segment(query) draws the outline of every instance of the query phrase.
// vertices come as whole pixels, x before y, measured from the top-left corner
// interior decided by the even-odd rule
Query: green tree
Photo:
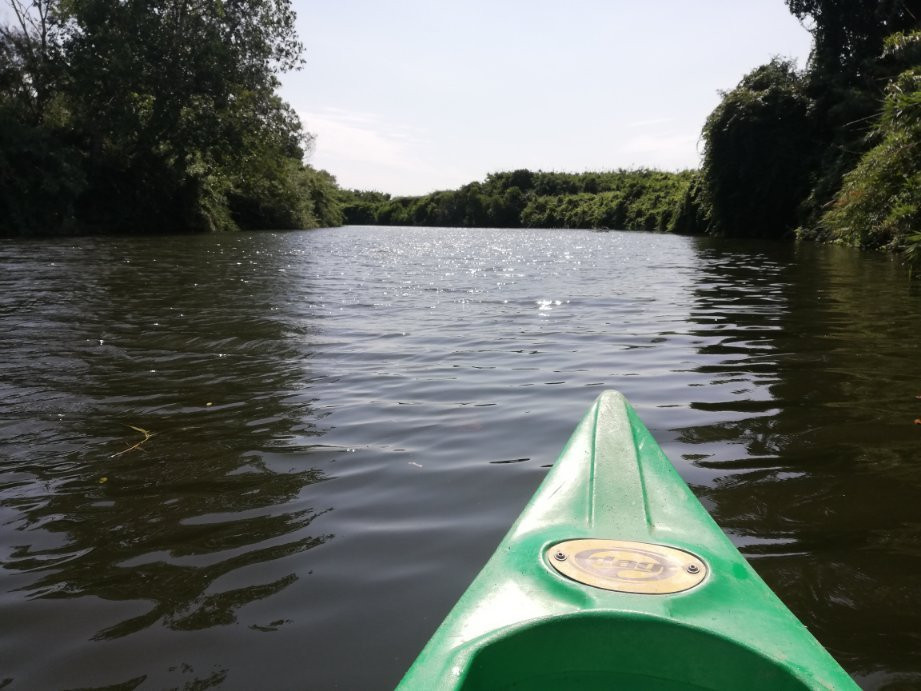
[[[852,79],[859,77],[882,52],[884,41],[889,34],[916,28],[921,20],[921,2],[917,0],[785,0],[790,11],[807,26],[814,40],[811,62],[812,71],[824,78]]]
[[[830,209],[822,216],[822,225],[837,239],[860,247],[904,250],[908,258],[914,262],[921,258],[921,144],[921,67],[913,66],[903,72],[888,86],[883,105],[883,113],[874,131],[877,143],[862,156],[856,167],[845,175],[842,187]],[[897,34],[889,39],[887,55],[897,63],[916,63],[921,51],[921,31],[908,34]]]
[[[239,227],[303,227],[336,221],[338,200],[332,178],[304,165],[303,158],[310,142],[293,110],[276,95],[280,73],[302,65],[302,47],[296,35],[291,0],[129,0],[6,0],[13,22],[0,29],[0,116],[36,146],[6,146],[3,155],[15,172],[0,178],[0,203],[7,203],[26,187],[34,199],[56,178],[65,200],[57,221],[21,205],[15,227],[4,232],[20,232],[47,223],[50,229],[114,230],[133,232],[233,229]]]
[[[47,108],[63,76],[61,48],[61,39],[64,23],[57,0],[7,0],[7,11],[11,19],[10,24],[0,25],[0,93],[7,104],[17,108],[20,119],[34,125],[44,122]]]
[[[86,185],[78,153],[62,144],[53,131],[23,122],[14,109],[0,101],[0,235],[37,235],[57,231],[76,231],[75,206]]]
[[[223,2],[215,0],[189,5],[181,0],[129,0],[120,4],[104,0],[73,0],[68,4],[71,28],[63,43],[70,62],[73,85],[69,97],[87,155],[92,194],[85,200],[84,211],[88,223],[105,227],[123,225],[123,230],[148,231],[162,229],[222,230],[237,226],[227,205],[228,195],[239,192],[238,179],[266,172],[266,156],[301,159],[301,126],[293,112],[275,96],[278,72],[299,66],[301,48],[294,31],[294,16],[288,2]]]
[[[805,92],[803,79],[792,62],[776,58],[769,63],[757,68],[745,76],[736,88],[723,94],[723,99],[706,121],[703,131],[705,150],[701,173],[711,230],[722,234],[768,237],[786,236],[797,225],[797,207],[808,193],[815,148],[809,98]]]
[[[44,0],[35,0],[29,3],[10,0],[6,11],[12,20],[10,24],[0,25],[0,235],[39,234],[61,229],[70,231],[76,227],[75,214],[76,203],[86,186],[80,153],[69,143],[65,127],[66,111],[57,92],[65,78],[60,47],[61,22],[54,3]]]
[[[901,71],[882,57],[885,37],[894,32],[915,29],[921,20],[921,0],[787,0],[788,7],[811,32],[814,41],[806,76],[806,89],[810,98],[818,156],[813,167],[812,189],[802,205],[801,221],[808,226],[815,227],[820,216],[840,188],[843,175],[852,168],[871,144],[885,85]]]

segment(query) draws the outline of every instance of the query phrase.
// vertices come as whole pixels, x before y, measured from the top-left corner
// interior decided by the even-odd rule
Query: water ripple
[[[0,248],[0,495],[0,618],[16,624],[0,632],[9,677],[23,687],[259,687],[269,668],[278,687],[391,688],[530,496],[584,411],[603,387],[623,390],[715,518],[784,600],[866,687],[917,679],[921,601],[912,585],[921,562],[921,527],[913,508],[921,498],[916,399],[921,297],[910,292],[897,265],[841,249],[731,242],[640,233],[392,228],[347,228],[285,234],[2,242]]]

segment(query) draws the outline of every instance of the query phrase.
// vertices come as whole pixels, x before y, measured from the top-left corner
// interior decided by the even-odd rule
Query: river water
[[[391,689],[517,516],[594,397],[606,387],[624,392],[692,489],[771,587],[866,689],[921,687],[921,424],[921,293],[892,260],[835,247],[744,242],[620,232],[345,227],[293,233],[0,242],[0,688]]]

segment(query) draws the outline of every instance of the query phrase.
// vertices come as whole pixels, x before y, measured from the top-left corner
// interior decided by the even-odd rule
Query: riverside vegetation
[[[344,213],[348,222],[393,225],[476,226],[513,227],[672,230],[674,210],[682,199],[694,177],[692,170],[675,173],[650,170],[621,170],[609,172],[573,174],[523,170],[491,174],[483,182],[473,182],[454,191],[440,191],[420,197],[396,197],[374,192],[349,191],[344,193]]]
[[[294,14],[288,0],[208,0],[193,3],[177,0],[3,0],[1,17],[9,19],[0,29],[0,235],[58,234],[72,232],[134,232],[230,230],[240,228],[292,228],[340,224],[341,220],[333,177],[302,163],[309,142],[294,111],[277,96],[278,75],[302,64],[302,48],[294,28]]]
[[[785,0],[789,10],[813,33],[813,51],[805,69],[779,57],[749,72],[721,101],[702,128],[703,160],[699,170],[670,172],[640,169],[576,174],[522,170],[496,173],[460,188],[416,197],[395,197],[377,192],[338,189],[334,177],[303,163],[311,141],[292,109],[277,96],[278,75],[303,63],[290,0],[207,1],[190,5],[178,0],[4,0],[13,19],[0,29],[0,234],[124,231],[141,232],[313,227],[346,223],[463,226],[614,228],[761,237],[803,237],[900,252],[917,264],[921,253],[921,0]]]

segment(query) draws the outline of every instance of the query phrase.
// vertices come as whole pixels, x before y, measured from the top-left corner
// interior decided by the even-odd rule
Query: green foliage
[[[916,276],[921,269],[921,233],[915,233],[905,238],[904,251],[906,262],[909,268],[910,276]]]
[[[592,178],[601,191],[538,197],[532,199],[521,215],[522,224],[529,227],[563,227],[665,231],[669,229],[674,211],[689,185],[690,173],[666,173],[658,171],[621,171],[617,176],[606,179]]]
[[[791,12],[809,27],[814,39],[812,58],[812,69],[814,74],[824,80],[851,80],[867,72],[868,65],[874,62],[882,52],[884,40],[891,33],[916,28],[921,17],[921,3],[917,0],[785,0]]]
[[[0,235],[21,235],[44,234],[56,229],[71,230],[75,225],[75,205],[85,186],[78,153],[43,128],[25,124],[6,106],[0,103]]]
[[[918,63],[917,52],[911,57],[910,39],[906,44],[906,33],[887,38],[891,34],[916,28],[921,17],[921,1],[912,0],[787,0],[788,7],[809,27],[814,38],[814,46],[806,77],[816,125],[816,138],[820,153],[812,173],[812,189],[801,206],[801,223],[811,228],[816,236],[825,237],[825,225],[820,219],[841,189],[844,177],[876,141],[880,106],[886,84],[910,66]]]
[[[290,0],[211,0],[190,4],[180,0],[28,0],[6,0],[15,22],[0,28],[0,100],[5,121],[26,134],[3,153],[18,169],[0,178],[0,198],[8,207],[26,188],[34,195],[20,204],[0,232],[85,231],[156,232],[232,230],[241,227],[297,228],[336,222],[340,217],[333,178],[302,164],[309,142],[294,111],[276,95],[279,73],[300,66],[302,47],[296,36]],[[53,178],[61,189],[62,199],[51,204],[59,209],[50,217],[40,200]]]
[[[917,90],[897,75],[921,63],[921,39],[915,30],[921,17],[921,0],[787,0],[787,5],[811,32],[815,41],[807,70],[799,74],[791,63],[778,58],[746,75],[736,88],[727,93],[704,127],[705,156],[698,187],[692,185],[674,218],[674,229],[693,228],[733,235],[781,235],[798,225],[802,237],[833,238],[866,247],[904,247],[909,227],[917,227],[915,192],[918,186],[915,135],[905,118],[897,122],[895,112],[909,113]],[[885,91],[887,82],[896,85]]]
[[[915,31],[911,32],[897,32],[887,37],[884,42],[884,46],[883,57],[893,59],[896,63],[907,67],[913,64],[921,63],[921,31]]]
[[[703,131],[705,151],[702,169],[703,202],[710,219],[710,230],[723,234],[768,237],[779,237],[788,234],[796,224],[798,204],[808,193],[809,176],[814,158],[814,134],[803,80],[792,62],[776,58],[768,64],[757,68],[745,76],[736,88],[724,94],[720,104],[707,119]]]
[[[837,240],[860,247],[908,250],[908,258],[917,258],[918,231],[921,227],[921,68],[914,68],[904,72],[888,87],[881,118],[875,132],[878,143],[865,153],[854,169],[845,175],[842,187],[833,205],[822,217],[822,225]]]
[[[710,205],[706,197],[704,184],[699,173],[695,171],[673,211],[666,230],[670,232],[682,234],[692,234],[707,232],[711,229],[710,212]]]
[[[312,207],[310,211],[317,227],[335,227],[344,224],[344,216],[339,198],[336,178],[325,170],[315,170],[305,165],[301,170],[300,177],[304,196],[308,199]],[[298,227],[312,227],[302,223]]]
[[[365,225],[377,223],[376,214],[378,208],[385,202],[390,200],[390,194],[373,191],[351,190],[340,190],[338,196],[343,217],[348,224]]]
[[[350,223],[370,223],[398,225],[461,226],[624,229],[665,230],[669,228],[675,207],[684,196],[693,176],[691,172],[672,173],[649,170],[598,172],[577,174],[522,170],[489,174],[484,182],[474,182],[452,191],[441,191],[420,197],[390,197],[379,193],[357,192],[344,193],[346,221]]]
[[[233,218],[243,227],[269,229],[305,228],[341,225],[342,217],[334,178],[324,171],[316,171],[299,163],[294,158],[265,160],[256,175],[251,173],[236,180],[228,199]]]
[[[884,39],[879,71],[901,69],[900,73],[889,80],[871,129],[862,148],[864,152],[849,171],[843,175],[841,187],[819,221],[820,231],[832,239],[859,247],[901,251],[916,276],[921,255],[921,118],[921,31],[900,31]]]

